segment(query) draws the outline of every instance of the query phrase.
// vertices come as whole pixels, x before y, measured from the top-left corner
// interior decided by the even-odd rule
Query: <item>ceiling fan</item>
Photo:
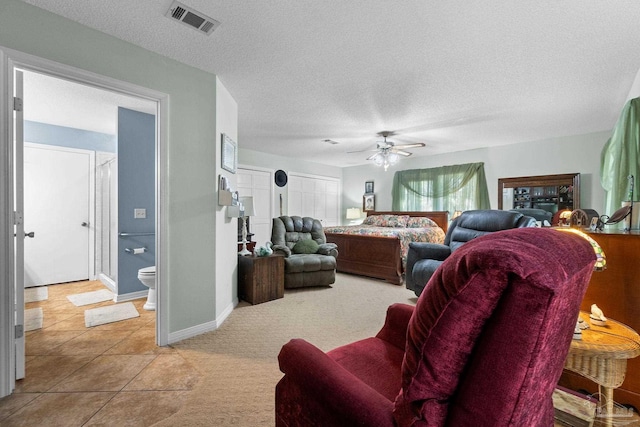
[[[367,158],[367,160],[373,160],[378,165],[384,167],[385,171],[388,169],[389,165],[394,164],[399,160],[400,156],[407,157],[412,155],[412,153],[404,150],[408,149],[425,147],[425,143],[416,143],[396,145],[392,141],[388,141],[387,138],[395,134],[393,131],[382,131],[377,134],[383,138],[383,141],[378,142],[374,150],[368,150],[352,151],[348,153],[368,151],[375,151],[375,153]]]

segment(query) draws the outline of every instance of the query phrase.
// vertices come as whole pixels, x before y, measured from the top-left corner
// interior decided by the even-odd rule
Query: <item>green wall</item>
[[[217,159],[215,118],[216,76],[180,63],[17,0],[1,0],[0,5],[0,46],[12,49],[168,94],[169,104],[166,185],[161,190],[164,194],[167,235],[163,236],[168,246],[165,284],[168,288],[168,327],[170,333],[211,322],[216,319],[215,306],[215,255],[216,169]],[[235,267],[227,266],[230,275]]]

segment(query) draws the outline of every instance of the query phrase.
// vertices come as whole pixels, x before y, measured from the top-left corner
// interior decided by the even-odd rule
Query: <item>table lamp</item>
[[[351,221],[352,225],[358,221],[354,221],[357,220],[361,218],[361,210],[358,208],[348,208],[346,214],[346,218],[353,221]]]
[[[239,205],[229,206],[227,212],[227,217],[234,217],[242,219],[242,249],[237,253],[240,255],[250,255],[251,253],[247,248],[247,218],[250,216],[255,216],[255,211],[252,196],[246,196],[242,197],[239,197]]]

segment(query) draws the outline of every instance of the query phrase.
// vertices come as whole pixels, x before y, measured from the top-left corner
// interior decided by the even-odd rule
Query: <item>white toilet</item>
[[[156,308],[156,268],[157,267],[153,266],[138,269],[138,278],[143,284],[149,288],[147,300],[143,307],[145,310],[154,311]]]

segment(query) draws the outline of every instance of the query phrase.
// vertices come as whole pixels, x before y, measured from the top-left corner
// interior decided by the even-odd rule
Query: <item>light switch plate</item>
[[[146,209],[142,208],[135,208],[134,211],[134,219],[145,219],[146,217]]]

